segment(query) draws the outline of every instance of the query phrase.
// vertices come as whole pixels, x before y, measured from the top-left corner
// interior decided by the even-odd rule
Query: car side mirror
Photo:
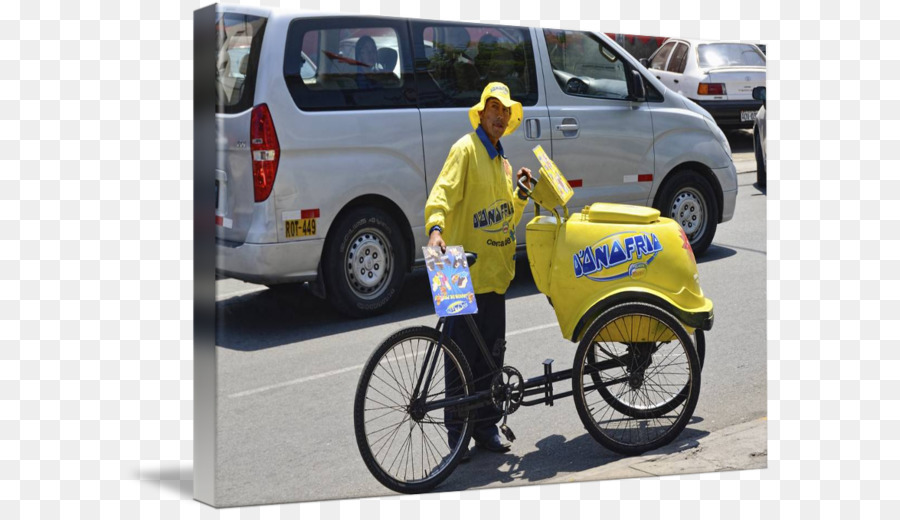
[[[766,99],[766,86],[759,86],[754,88],[753,87],[752,96],[754,100],[762,101],[765,105]]]
[[[646,90],[644,84],[643,77],[640,72],[636,70],[631,70],[631,86],[630,90],[633,101],[638,101],[642,102],[646,100]]]
[[[649,68],[649,60],[646,58],[640,58],[639,61],[645,68]]]

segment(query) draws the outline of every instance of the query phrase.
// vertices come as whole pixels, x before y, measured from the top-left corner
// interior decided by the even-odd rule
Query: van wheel
[[[407,268],[404,262],[407,257],[406,246],[393,218],[384,212],[374,208],[355,208],[335,224],[334,233],[326,245],[323,267],[327,298],[339,312],[352,317],[365,317],[378,314],[388,309],[399,296]]]
[[[709,183],[701,174],[691,170],[683,170],[675,175],[667,185],[660,199],[660,210],[663,216],[669,217],[680,224],[688,238],[692,249],[696,255],[702,254],[709,247],[716,232],[719,209],[713,190]]]

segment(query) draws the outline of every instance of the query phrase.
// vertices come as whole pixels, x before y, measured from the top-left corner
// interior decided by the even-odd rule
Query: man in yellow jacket
[[[511,166],[505,156],[499,138],[512,134],[521,123],[523,116],[522,104],[511,99],[508,86],[494,81],[485,87],[480,102],[469,110],[469,118],[475,130],[459,139],[453,146],[426,203],[425,216],[430,246],[462,245],[465,251],[475,253],[478,261],[470,268],[478,311],[474,318],[481,333],[498,366],[503,366],[503,351],[505,347],[505,293],[514,276],[516,245],[515,228],[521,219],[527,198],[517,189]],[[473,372],[476,391],[490,389],[490,370],[466,324],[459,318],[448,318],[447,329],[452,339],[462,350]],[[497,452],[509,451],[510,445],[500,438],[496,423],[501,419],[500,413],[490,407],[479,409],[475,418],[473,437],[478,447]],[[448,420],[448,437],[452,447],[459,434],[458,427]],[[516,174],[530,187],[531,171],[523,167]]]

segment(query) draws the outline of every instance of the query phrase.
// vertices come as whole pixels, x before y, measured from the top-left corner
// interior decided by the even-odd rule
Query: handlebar
[[[517,178],[517,184],[520,190],[521,190],[529,196],[531,195],[531,191],[525,183],[522,177],[521,176],[518,180]]]

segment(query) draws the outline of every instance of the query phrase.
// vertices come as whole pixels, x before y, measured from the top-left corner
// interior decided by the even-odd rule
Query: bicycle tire
[[[401,330],[385,339],[370,356],[359,379],[354,404],[354,427],[358,449],[369,471],[383,486],[400,493],[421,493],[431,490],[449,477],[467,450],[473,427],[469,410],[456,419],[461,428],[459,436],[452,447],[446,418],[438,409],[416,420],[411,408],[411,395],[424,364],[427,347],[439,343],[439,331],[429,327],[414,327]],[[464,396],[471,393],[472,372],[458,345],[444,337],[431,385],[425,393],[430,399],[444,399],[447,386],[457,386]],[[397,435],[402,432],[407,437],[396,447]]]
[[[604,447],[621,454],[634,455],[666,445],[682,433],[696,406],[700,387],[700,364],[694,344],[684,328],[674,317],[658,307],[643,303],[628,303],[613,307],[602,314],[589,326],[575,354],[572,383],[575,404],[585,428]],[[605,357],[603,370],[592,372],[602,353]],[[647,337],[648,331],[667,341],[655,341]],[[595,391],[602,399],[592,402],[590,396]],[[652,348],[647,345],[661,343]],[[679,363],[667,362],[673,359]]]

